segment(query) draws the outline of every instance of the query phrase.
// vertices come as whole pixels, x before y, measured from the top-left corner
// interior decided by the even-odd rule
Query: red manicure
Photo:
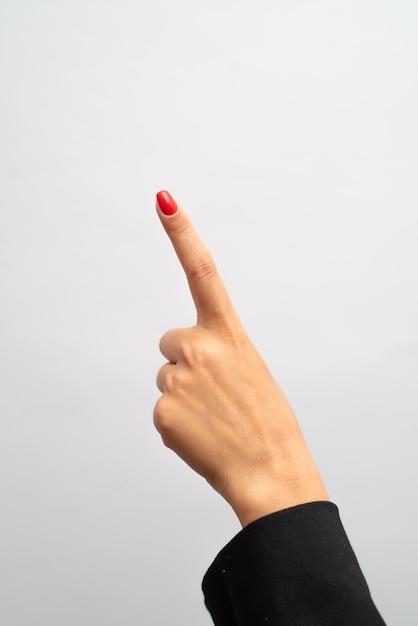
[[[156,196],[158,204],[163,214],[168,216],[176,214],[177,209],[177,204],[168,191],[165,190],[158,192]]]

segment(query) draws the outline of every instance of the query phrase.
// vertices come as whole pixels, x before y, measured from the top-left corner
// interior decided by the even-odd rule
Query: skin
[[[234,308],[209,251],[202,241],[181,206],[174,215],[165,216],[156,203],[157,212],[185,272],[197,312],[197,323],[194,327],[169,330],[160,340],[160,349],[167,362],[158,372],[157,385],[162,394],[155,407],[154,422],[165,445],[173,450],[192,468],[206,479],[231,505],[243,527],[265,515],[304,503],[329,500],[326,489],[310,454],[295,416],[283,393],[246,333]]]

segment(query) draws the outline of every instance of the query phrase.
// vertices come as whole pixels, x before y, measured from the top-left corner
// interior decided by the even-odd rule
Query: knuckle
[[[178,394],[185,386],[185,382],[183,368],[180,369],[179,366],[171,363],[166,363],[159,369],[157,376],[157,386],[165,396]]]
[[[164,421],[164,412],[161,399],[156,404],[154,409],[153,416],[153,421],[154,425],[158,432],[160,432],[160,428],[161,428]]]
[[[160,343],[160,347],[161,345],[162,344],[167,343],[171,340],[171,336],[175,330],[173,329],[169,329],[161,336]]]
[[[166,331],[168,332],[164,333],[159,342],[159,348],[160,352],[164,355],[165,353],[165,349],[169,341],[169,339],[171,331]]]
[[[214,263],[209,253],[204,253],[196,257],[190,269],[190,277],[193,282],[204,281],[210,281],[217,275],[217,271]]]
[[[170,371],[166,374],[165,381],[165,391],[168,393],[174,393],[180,391],[183,387],[183,381],[181,376],[178,371],[175,369]]]
[[[188,219],[187,220],[183,215],[183,219],[175,220],[170,223],[170,228],[171,234],[177,237],[181,237],[185,236],[188,237],[193,231],[192,226]]]
[[[164,391],[165,385],[165,381],[166,365],[163,365],[159,370],[157,374],[156,380],[156,384],[159,390],[163,393]]]
[[[156,403],[154,410],[153,418],[154,426],[161,436],[164,444],[168,447],[170,447],[170,435],[172,431],[172,425],[171,412],[166,408],[163,397]]]
[[[195,327],[193,333],[189,338],[189,340],[183,343],[182,348],[183,359],[190,368],[213,369],[222,357],[223,346],[216,334],[211,330]]]
[[[193,341],[183,345],[183,356],[186,363],[191,366],[196,366],[204,368],[207,368],[213,359],[213,349],[209,341]]]
[[[159,349],[162,355],[166,357],[169,362],[176,362],[177,358],[176,356],[177,354],[179,342],[179,338],[181,334],[178,329],[171,329],[166,332],[161,338],[159,342]]]

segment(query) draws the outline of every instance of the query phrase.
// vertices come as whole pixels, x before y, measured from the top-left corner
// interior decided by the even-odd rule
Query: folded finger
[[[173,370],[176,366],[175,364],[171,363],[167,363],[162,366],[158,372],[156,381],[157,387],[161,393],[165,393],[167,386],[167,380],[170,376],[172,374]]]

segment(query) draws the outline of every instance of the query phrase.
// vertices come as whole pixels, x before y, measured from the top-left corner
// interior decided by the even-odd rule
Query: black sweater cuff
[[[220,552],[205,575],[202,585],[206,604],[216,626],[385,626],[383,621],[373,603],[365,580],[341,523],[337,507],[330,502],[315,502],[294,507],[266,516],[248,525]]]

